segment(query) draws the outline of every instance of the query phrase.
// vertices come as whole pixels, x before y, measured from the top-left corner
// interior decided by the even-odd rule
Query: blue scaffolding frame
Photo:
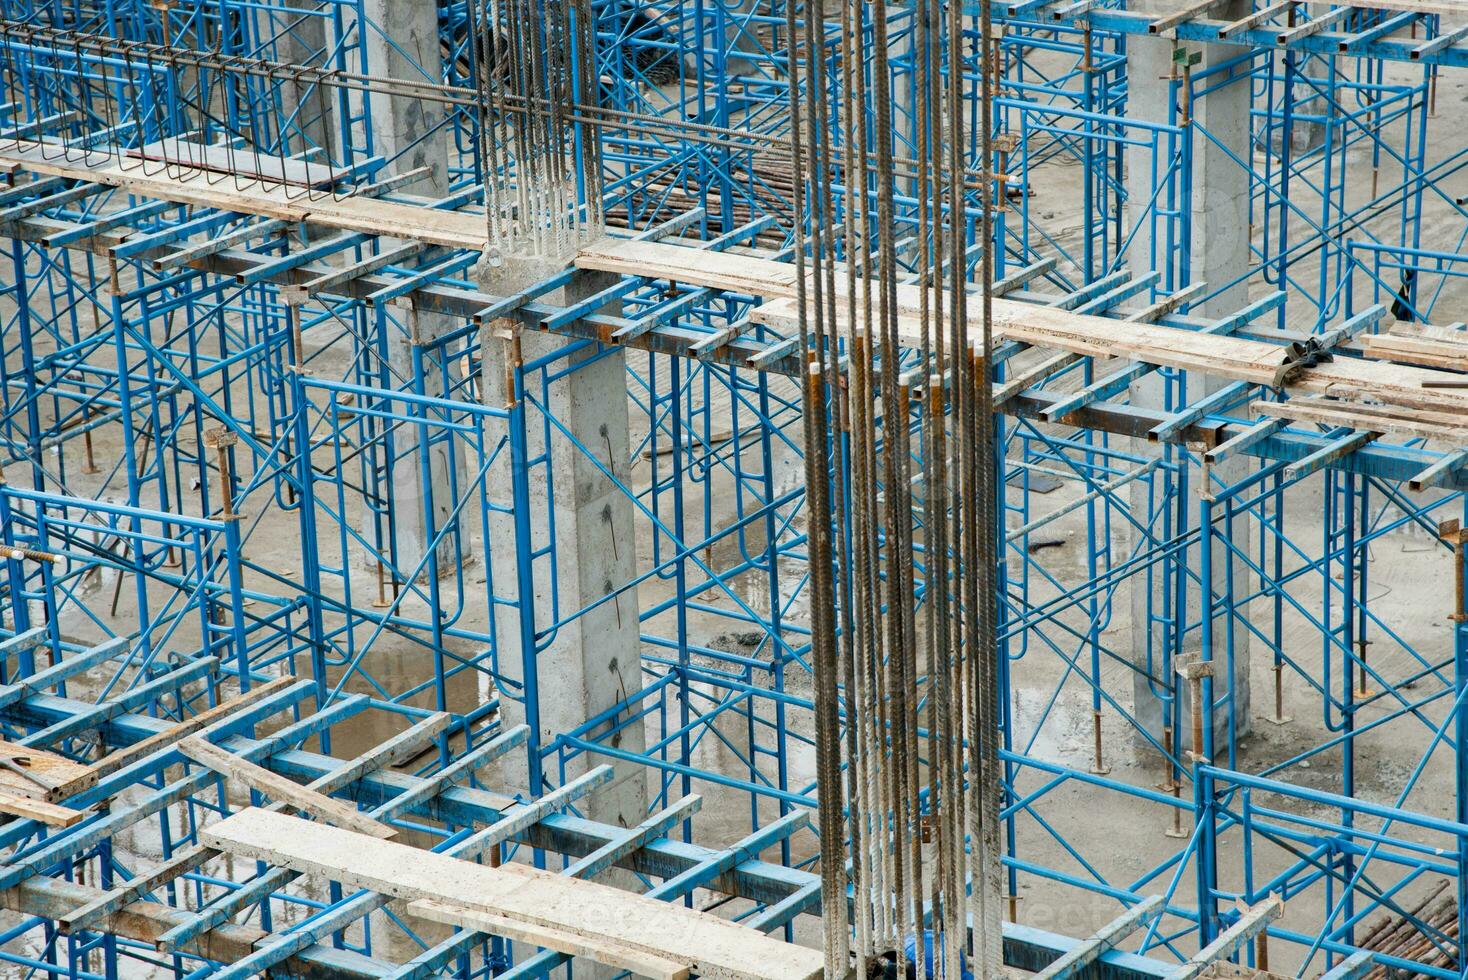
[[[68,630],[118,633],[117,599],[93,585],[112,576],[138,637],[96,701],[144,693],[104,723],[108,743],[127,744],[216,701],[225,676],[242,691],[284,671],[307,679],[317,711],[452,712],[458,737],[421,774],[496,736],[496,709],[514,700],[532,717],[549,684],[502,670],[495,616],[474,623],[473,608],[515,609],[528,658],[592,606],[535,620],[526,586],[576,560],[533,536],[528,515],[554,517],[550,458],[529,446],[557,442],[598,461],[549,408],[551,390],[615,339],[629,350],[628,393],[645,434],[631,448],[645,486],[605,473],[629,497],[650,550],[628,588],[662,597],[642,606],[643,690],[575,729],[524,741],[532,800],[557,792],[587,755],[647,768],[657,779],[653,810],[714,786],[747,805],[751,833],[815,803],[793,760],[808,750],[809,599],[794,349],[770,327],[747,322],[756,297],[630,276],[618,282],[619,315],[544,302],[569,273],[513,298],[479,292],[470,251],[436,247],[393,259],[296,303],[283,288],[390,255],[395,245],[367,234],[321,237],[294,223],[17,174],[0,194],[0,221],[10,239],[0,320],[6,632],[47,631],[2,668],[10,684],[81,650]],[[1129,906],[1160,892],[1165,908],[1137,945],[1151,960],[1112,954],[1109,969],[1160,976],[1271,893],[1320,912],[1266,930],[1306,971],[1338,966],[1373,915],[1413,915],[1403,897],[1430,881],[1451,881],[1466,915],[1468,606],[1459,590],[1447,654],[1414,648],[1368,588],[1371,545],[1411,526],[1462,567],[1468,447],[1251,418],[1245,404],[1261,385],[1200,394],[1182,369],[1137,365],[1118,377],[1081,358],[1014,391],[1004,415],[1003,680],[1009,695],[1051,657],[1062,669],[1029,731],[1004,723],[1007,895],[1026,882]],[[1149,18],[1108,4],[996,3],[1005,90],[994,109],[1011,196],[996,222],[996,274],[1011,298],[1113,318],[1181,296],[1155,323],[1282,342],[1328,337],[1339,356],[1399,298],[1416,319],[1436,318],[1463,256],[1424,246],[1423,199],[1434,199],[1468,229],[1468,211],[1445,190],[1468,151],[1428,160],[1437,77],[1468,66],[1439,16],[1355,9],[1284,45],[1268,23],[1230,35],[1236,60],[1169,80],[1171,119],[1147,124],[1126,117],[1127,39],[1148,34]],[[363,35],[378,29],[362,5],[106,3],[6,4],[0,148],[36,137],[133,147],[172,137],[232,148],[237,167],[283,156],[302,160],[305,197],[373,185],[396,169],[373,137],[371,102],[416,96],[375,82]],[[788,170],[784,6],[683,0],[640,5],[592,2],[601,103],[628,123],[599,125],[609,219],[620,228],[790,258],[795,175]],[[1266,648],[1293,698],[1319,704],[1325,736],[1260,772],[1241,771],[1235,696],[1215,678],[1201,680],[1205,764],[1142,730],[1109,668],[1128,660],[1105,636],[1126,588],[1143,587],[1161,641],[1143,665],[1175,735],[1183,730],[1185,686],[1175,678],[1186,644],[1225,665],[1244,636]],[[1195,214],[1191,159],[1212,144],[1250,173],[1251,279],[1279,290],[1219,321],[1188,310],[1229,282],[1188,293]],[[1097,717],[1150,743],[1168,773],[1162,790],[1048,760],[1035,747],[1070,683]],[[1121,797],[1180,840],[1143,874],[1127,874],[1105,843],[1057,826],[1072,791]],[[135,948],[108,933],[59,936],[60,897],[6,935],[45,931],[44,956],[0,955],[40,972],[113,977]],[[482,329],[506,314],[571,341],[550,355],[514,366],[512,407],[481,403]],[[744,875],[741,916],[778,929],[814,906],[810,874],[783,835],[777,865]],[[1401,727],[1426,746],[1391,806],[1358,798],[1357,740]],[[1250,147],[1243,157],[1187,114],[1229,69],[1252,94]],[[475,113],[451,91],[448,210],[482,203]],[[1130,275],[1123,156],[1151,164],[1150,277]],[[1062,245],[1033,192],[1062,160],[1079,166],[1080,249]],[[461,92],[477,66],[463,4],[441,5],[442,60],[422,74]],[[6,736],[24,737],[97,710],[60,694],[4,706]],[[1412,806],[1435,752],[1449,753],[1457,776],[1452,820]],[[373,940],[341,941],[347,898],[278,894],[332,923],[314,938],[369,958]],[[471,965],[464,945],[437,948],[415,973],[496,974],[509,964],[498,944]],[[1049,559],[1039,531],[1079,509],[1085,528],[1080,568]],[[383,353],[422,312],[459,321],[395,368]],[[300,537],[300,566],[285,572],[251,556],[280,514]],[[911,12],[897,9],[888,28],[892,88],[912,88]],[[708,858],[695,845],[664,838],[639,868],[652,877]],[[133,873],[105,838],[78,839],[104,889]],[[1400,176],[1356,200],[1343,175],[1351,151]],[[1468,976],[1468,957],[1442,938],[1450,968],[1383,953],[1377,963],[1438,977]],[[1290,782],[1300,763],[1339,752],[1342,775],[1332,792]],[[424,655],[412,678],[379,676],[372,665],[389,638]],[[450,806],[454,829],[496,820],[502,809],[464,789]],[[1017,964],[1069,947],[1016,923],[1008,933]],[[916,198],[896,196],[898,233],[915,268],[921,252]],[[213,782],[157,811],[167,818],[227,807]],[[1153,371],[1165,382],[1164,409],[1129,405],[1126,386]],[[596,837],[574,817],[552,817],[526,843]],[[646,53],[676,53],[677,87],[646,85]],[[1217,24],[1191,19],[1172,28],[1181,47],[1219,41]],[[110,50],[15,29],[23,23],[116,39]],[[1258,581],[1204,589],[1220,554]],[[396,527],[413,520],[428,528],[421,557],[402,554]],[[1284,640],[1286,620],[1305,623],[1321,644],[1308,658]],[[658,733],[643,753],[616,748],[616,734],[636,723]],[[1074,485],[1073,510],[1048,506],[1036,478]],[[1294,513],[1285,495],[1319,483],[1323,513]],[[523,519],[511,543],[478,532],[496,512]],[[494,580],[490,548],[514,550],[517,580]],[[899,144],[915,146],[912,106],[895,105]],[[394,494],[393,473],[422,473],[419,499]],[[1249,460],[1246,476],[1226,482],[1213,467],[1227,455]],[[326,763],[288,754],[280,767],[314,779]],[[377,975],[311,945],[320,968]],[[91,443],[103,433],[119,440],[118,459],[99,459]],[[156,966],[202,976],[202,961],[175,956]],[[1017,346],[999,351],[1009,381],[1023,377]],[[696,639],[703,634],[754,635],[730,650]],[[160,753],[135,783],[162,792]],[[508,503],[488,492],[493,472],[510,473]],[[449,458],[447,486],[428,476],[434,453]],[[1297,152],[1292,134],[1318,125],[1320,141]],[[234,445],[211,453],[206,435],[222,427]],[[228,882],[190,873],[196,895]],[[1132,447],[1151,434],[1164,445],[1156,458]],[[977,59],[954,69],[977,90]],[[903,421],[919,433],[922,404]]]

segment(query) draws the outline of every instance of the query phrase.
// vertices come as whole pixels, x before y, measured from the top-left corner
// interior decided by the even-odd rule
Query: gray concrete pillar
[[[259,56],[292,64],[326,68],[332,67],[323,60],[327,49],[327,18],[321,12],[324,5],[316,0],[280,0],[280,6],[259,6],[255,13],[257,39],[260,45]],[[300,85],[288,79],[277,80],[281,105],[280,123],[285,129],[286,148],[290,154],[299,154],[313,148],[319,148],[311,158],[312,163],[323,163],[340,153],[334,125],[337,94],[334,89]]]
[[[1190,309],[1193,315],[1217,318],[1248,304],[1248,286],[1238,280],[1249,271],[1249,172],[1237,161],[1251,162],[1250,89],[1242,69],[1234,69],[1239,81],[1216,88],[1190,106],[1195,125],[1182,137],[1193,141],[1191,282],[1206,282],[1208,291],[1222,291]],[[1186,685],[1176,677],[1150,676],[1142,668],[1150,662],[1156,675],[1162,659],[1165,628],[1148,617],[1148,589],[1144,576],[1134,578],[1132,658],[1140,668],[1134,675],[1134,712],[1139,725],[1159,741],[1163,741],[1164,704],[1152,689],[1168,683],[1177,690],[1183,705],[1180,747],[1187,749],[1191,724]],[[1166,124],[1170,116],[1170,85],[1174,44],[1170,38],[1128,37],[1128,119]],[[1137,230],[1129,250],[1130,268],[1138,276],[1176,260],[1165,253],[1166,239],[1159,240],[1155,259],[1152,253],[1154,174],[1166,173],[1167,159],[1154,162],[1148,146],[1129,147],[1127,165],[1128,225]],[[1234,671],[1232,679],[1216,674],[1213,697],[1221,698],[1231,683],[1240,736],[1250,725],[1249,634],[1241,625],[1234,630]],[[1220,540],[1213,550],[1213,592],[1222,597],[1231,570],[1234,596],[1246,596],[1253,590],[1247,566]],[[1166,407],[1163,383],[1154,373],[1131,385],[1132,405],[1159,410]],[[1138,521],[1160,531],[1161,521],[1149,521],[1149,482],[1135,481],[1129,495]],[[1239,49],[1226,45],[1192,45],[1202,50],[1202,62],[1192,70],[1200,72],[1234,57]],[[1206,396],[1224,383],[1190,372],[1187,383],[1190,400]],[[1218,615],[1213,622],[1213,656],[1221,665],[1225,656],[1227,615]],[[1190,582],[1185,619],[1197,623],[1203,606],[1199,585]],[[1232,539],[1241,549],[1252,547],[1251,521],[1235,519]],[[1195,470],[1187,491],[1190,522],[1197,525],[1199,474]],[[1217,712],[1214,728],[1216,752],[1222,753],[1227,735],[1227,712]],[[1213,16],[1222,19],[1247,15],[1249,0],[1235,0]],[[1182,657],[1197,658],[1202,634],[1195,627],[1184,640]],[[1164,588],[1160,572],[1155,574],[1151,592],[1153,614],[1163,609]],[[1133,6],[1145,12],[1166,13],[1174,6],[1165,0],[1147,0]],[[1213,470],[1224,481],[1242,475],[1240,464],[1231,462]],[[1160,447],[1138,439],[1132,450],[1139,454],[1160,455]],[[1196,574],[1199,565],[1195,548],[1188,566]]]
[[[893,145],[894,155],[912,160],[918,159],[917,144],[922,130],[916,114],[915,94],[918,84],[918,74],[916,36],[916,8],[908,7],[902,17],[890,18],[887,27],[889,34],[889,64],[892,70],[890,102],[891,119],[895,130]],[[897,176],[894,185],[895,192],[908,197],[917,197],[917,176]],[[909,237],[913,233],[905,228],[896,235],[899,240]]]
[[[1191,244],[1191,281],[1207,281],[1210,292],[1245,274],[1249,265],[1249,175],[1233,157],[1247,164],[1251,161],[1249,84],[1241,67],[1233,72],[1240,81],[1215,89],[1192,105],[1193,197],[1193,232]],[[1166,38],[1128,37],[1128,79],[1127,119],[1164,124],[1170,120],[1170,83],[1174,42]],[[1157,256],[1152,254],[1154,176],[1166,174],[1168,160],[1154,162],[1148,146],[1131,146],[1127,152],[1127,219],[1129,227],[1137,229],[1129,249],[1130,267],[1138,276],[1167,265],[1166,238],[1157,243]],[[1191,309],[1197,316],[1224,315],[1247,303],[1248,287],[1239,283]],[[1229,45],[1189,45],[1202,51],[1202,62],[1193,69],[1197,73],[1236,56],[1239,49]],[[1247,0],[1236,0],[1214,16],[1220,20],[1249,12]],[[1171,5],[1161,0],[1133,4],[1144,12],[1166,13]]]
[[[430,450],[429,481],[433,488],[432,508],[427,507],[419,440],[421,426],[404,426],[394,431],[394,463],[390,475],[394,508],[394,538],[398,565],[404,576],[421,562],[432,535],[442,530],[455,507],[450,495],[450,455],[441,443]],[[432,172],[409,189],[431,199],[447,194],[449,145],[444,108],[437,104],[378,91],[368,96],[374,151],[389,160],[388,174],[397,174],[427,166]],[[439,82],[443,77],[436,5],[432,3],[365,0],[364,11],[375,27],[363,26],[370,74],[406,80]],[[386,355],[392,386],[435,398],[446,393],[440,363],[427,345],[460,322],[438,314],[417,311],[401,303],[394,310],[395,319],[406,329],[389,329]],[[441,573],[447,574],[457,559],[448,541],[440,543],[438,558]],[[414,347],[422,347],[427,354],[422,384],[414,382]]]
[[[731,80],[739,76],[757,74],[762,70],[759,62],[760,48],[757,36],[759,25],[748,23],[748,19],[752,14],[756,16],[769,13],[769,5],[762,0],[734,0],[708,12],[709,18],[720,17],[723,21],[725,78]],[[676,38],[676,31],[670,26],[670,33]],[[680,50],[677,57],[683,57]]]
[[[429,573],[428,563],[423,561],[429,541],[450,524],[456,508],[450,481],[453,458],[441,423],[447,420],[429,408],[421,416],[426,423],[398,426],[392,434],[394,459],[390,474],[397,559],[403,579],[422,562],[423,568],[415,578],[421,579]],[[418,311],[410,295],[394,301],[390,312],[402,329],[390,327],[387,354],[394,389],[443,398],[445,390],[442,355],[427,343],[459,323],[441,314]],[[449,576],[457,559],[451,538],[444,536],[437,547],[438,576]],[[415,381],[414,354],[420,351],[422,382]],[[426,445],[430,493],[426,491],[422,458]],[[462,456],[468,445],[460,440],[456,451]],[[461,481],[455,481],[460,495],[467,491]],[[394,408],[406,414],[406,406],[399,404]]]
[[[448,190],[448,132],[444,125],[446,108],[439,103],[376,92],[370,94],[370,114],[374,150],[392,163],[391,173],[399,173],[425,166],[432,168],[432,176],[414,186],[415,192],[432,197],[442,197]],[[441,83],[443,75],[436,3],[364,0],[364,12],[375,27],[363,26],[370,74],[418,82]]]
[[[529,542],[518,540],[513,513],[491,512],[487,533],[490,543],[492,579],[498,596],[516,595],[519,554],[554,543],[558,575],[553,589],[550,559],[535,561],[533,595],[520,595],[542,634],[555,623],[555,608],[564,619],[613,593],[635,578],[637,567],[633,504],[606,473],[628,482],[629,425],[625,354],[619,349],[603,358],[585,350],[555,364],[558,373],[578,362],[585,362],[542,390],[537,384],[530,392],[581,446],[552,426],[548,437],[539,408],[527,405],[527,454],[531,459],[549,453],[550,487],[542,470],[530,473]],[[639,603],[633,588],[561,625],[535,659],[541,689],[538,704],[542,744],[578,727],[641,690]],[[582,755],[565,774],[569,779],[604,761],[615,765],[616,777],[581,806],[588,818],[629,827],[644,818],[648,804],[647,771],[642,766]],[[479,267],[479,287],[494,295],[513,295],[561,271],[562,262],[510,258],[498,267]],[[509,403],[505,365],[513,354],[509,342],[487,327],[483,338],[483,399],[496,408]],[[493,608],[500,669],[513,680],[523,680],[520,608],[498,604]],[[514,507],[513,476],[508,452],[487,476],[489,499],[498,507]],[[616,277],[586,273],[546,302],[570,304],[608,286]],[[519,356],[526,362],[553,352],[567,341],[528,330],[519,334]],[[610,737],[607,744],[628,752],[642,752],[647,744],[642,724],[634,724]],[[508,423],[492,419],[488,433],[492,445],[509,436]],[[509,725],[524,720],[524,707],[509,701],[503,710]],[[547,778],[559,782],[559,772],[547,769]]]

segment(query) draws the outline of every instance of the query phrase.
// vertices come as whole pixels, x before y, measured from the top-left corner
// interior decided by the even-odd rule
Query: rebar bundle
[[[598,90],[590,57],[572,53],[593,51],[589,0],[484,0],[468,4],[470,33],[477,41],[471,75],[478,96],[480,172],[483,176],[489,262],[494,263],[509,253],[564,257],[602,230],[600,142],[578,133],[577,106],[584,102],[595,102]],[[544,111],[525,113],[519,108],[538,103]]]
[[[1457,951],[1458,913],[1456,895],[1448,889],[1448,881],[1440,881],[1409,907],[1404,907],[1397,913],[1381,917],[1367,927],[1358,940],[1359,947],[1381,955],[1448,970],[1454,965]],[[1365,975],[1372,980],[1385,980],[1409,972],[1396,967],[1385,966],[1375,968]]]
[[[796,192],[799,335],[809,368],[804,407],[812,580],[817,742],[827,975],[845,975],[853,933],[859,970],[879,955],[895,960],[904,946],[936,976],[961,978],[969,961],[987,978],[1000,970],[998,827],[997,577],[995,440],[989,362],[992,180],[980,179],[977,189],[981,251],[978,322],[970,327],[968,212],[973,203],[965,150],[964,33],[959,6],[921,1],[916,8],[917,296],[922,335],[916,363],[899,364],[897,257],[893,201],[897,178],[889,91],[869,89],[859,48],[871,27],[877,80],[887,79],[886,4],[847,4],[842,9],[838,58],[822,58],[826,12],[807,3],[802,25],[788,6],[791,140]],[[981,23],[979,153],[988,174],[992,52],[986,6]],[[849,195],[839,236],[833,225],[836,187],[863,191]],[[840,87],[839,118],[831,119],[827,100],[798,95]],[[921,497],[913,495],[913,456],[921,458]]]

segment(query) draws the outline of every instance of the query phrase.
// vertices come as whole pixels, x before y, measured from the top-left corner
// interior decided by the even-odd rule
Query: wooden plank
[[[1357,358],[1338,358],[1334,361],[1305,370],[1289,385],[1289,389],[1353,400],[1369,400],[1406,408],[1468,414],[1468,390],[1434,389],[1432,383],[1463,381],[1462,375],[1440,370],[1371,361]]]
[[[1014,301],[994,300],[994,336],[997,342],[1015,341],[1031,347],[1062,351],[1065,355],[1052,357],[1038,375],[1025,379],[1017,376],[999,389],[1007,399],[1082,356],[1105,357],[1124,356],[1153,365],[1181,367],[1257,384],[1270,384],[1286,349],[1275,345],[1129,321],[1115,320]],[[897,331],[902,346],[918,347],[921,339],[918,287],[898,287]],[[796,326],[796,302],[781,298],[767,302],[753,310],[750,319],[790,331]],[[1219,340],[1235,346],[1232,361],[1214,348]],[[838,304],[838,329],[846,332],[845,304]]]
[[[112,156],[98,152],[79,156],[73,149],[68,160],[61,145],[21,141],[0,151],[0,165],[16,164],[30,171],[122,188],[141,196],[244,214],[255,214],[292,222],[307,222],[327,227],[414,240],[456,248],[485,249],[487,240],[483,216],[362,197],[307,199],[299,189],[291,189],[275,182],[246,178],[210,184],[219,177],[207,170],[169,165],[165,172],[145,173],[141,163],[122,164]]]
[[[673,826],[700,810],[702,799],[696,795],[688,795],[597,849],[583,856],[561,871],[567,877],[594,878],[622,858],[642,848],[649,842],[665,835]],[[557,951],[537,955],[521,961],[512,973],[526,977],[545,976],[570,957]],[[471,929],[457,934],[454,940],[432,948],[423,954],[432,963],[441,963],[436,954],[451,956],[463,947],[457,944],[479,941],[484,935],[476,930]],[[420,980],[427,974],[415,972],[407,964],[384,980]],[[429,967],[420,957],[413,966]],[[819,881],[812,883],[819,889]],[[673,897],[659,895],[664,899]]]
[[[1432,431],[1462,438],[1468,437],[1468,418],[1454,413],[1404,409],[1398,407],[1314,397],[1292,399],[1288,402],[1271,404],[1293,405],[1298,410],[1336,411],[1340,417],[1353,419],[1358,422],[1357,428],[1379,428],[1379,424],[1397,421],[1404,425],[1418,425],[1425,432]]]
[[[65,782],[59,787],[62,797],[69,796],[155,752],[201,730],[230,715],[260,701],[299,680],[294,677],[282,677],[260,685],[140,741],[116,750],[89,766],[79,778]]]
[[[89,767],[58,754],[6,741],[0,740],[0,784],[0,790],[16,796],[52,803],[60,802],[67,794],[60,789],[69,781],[86,777]],[[40,783],[34,782],[22,775],[17,769],[34,776]]]
[[[1437,339],[1424,336],[1417,337],[1394,334],[1375,334],[1364,337],[1363,344],[1366,355],[1376,359],[1463,372],[1468,371],[1468,337],[1452,340]]]
[[[998,298],[993,303],[995,337],[1092,356],[1128,356],[1145,363],[1196,371],[1249,384],[1270,385],[1286,356],[1286,347],[1271,343],[1159,325],[1126,322]],[[786,303],[766,303],[752,311],[751,320],[789,327],[797,314],[790,299],[795,295],[793,264],[748,254],[709,253],[669,244],[606,239],[580,252],[575,265],[740,292]],[[1349,358],[1341,358],[1299,371],[1286,388],[1292,392],[1364,399],[1405,407],[1468,413],[1468,391],[1428,388],[1428,383],[1460,378],[1450,372]],[[912,347],[920,335],[920,287],[900,283],[897,288],[899,310],[898,325],[901,342]],[[970,297],[969,323],[972,334],[979,333],[978,297]],[[837,303],[838,319],[846,317],[847,303]],[[946,307],[946,295],[934,300]]]
[[[16,794],[10,791],[11,787],[7,784],[6,788],[0,791],[0,812],[25,819],[37,821],[53,827],[63,828],[72,826],[85,818],[86,813],[39,799]]]
[[[1468,444],[1468,417],[1458,417],[1444,413],[1408,410],[1311,398],[1276,402],[1255,402],[1251,407],[1255,415],[1347,427],[1359,430],[1402,434],[1419,437],[1443,439],[1459,444]]]
[[[1468,18],[1468,3],[1463,0],[1351,0],[1350,5],[1369,9],[1419,13],[1424,14],[1442,14],[1452,17],[1461,17]]]
[[[408,904],[408,912],[433,921],[500,936],[573,956],[586,958],[609,967],[660,980],[684,980],[692,973],[688,963],[647,953],[636,948],[596,937],[533,925],[483,910],[433,899],[421,899]]]
[[[332,823],[375,838],[386,839],[396,835],[396,831],[380,823],[353,807],[239,757],[195,735],[185,739],[179,745],[179,750],[192,759],[228,777],[238,779],[277,802],[287,804]]]
[[[1468,347],[1468,330],[1461,325],[1425,324],[1414,324],[1404,330],[1405,325],[1399,322],[1390,332],[1398,336],[1414,336]]]
[[[695,973],[713,980],[814,980],[824,972],[822,952],[784,943],[715,916],[603,885],[517,864],[489,867],[387,841],[382,841],[252,808],[201,830],[201,836],[212,846],[228,852],[324,876],[347,885],[410,900],[436,899],[546,928],[621,943],[652,954],[689,963]]]
[[[797,295],[798,276],[795,265],[741,253],[709,251],[659,242],[607,238],[582,248],[574,262],[578,268],[663,279],[768,298],[784,297],[793,298]]]

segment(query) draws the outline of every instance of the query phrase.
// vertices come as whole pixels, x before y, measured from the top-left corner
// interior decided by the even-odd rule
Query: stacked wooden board
[[[1468,373],[1468,331],[1427,325],[1410,327],[1399,325],[1386,333],[1369,335],[1362,341],[1367,356],[1382,360]]]
[[[1011,300],[994,299],[994,337],[1086,356],[1123,356],[1152,365],[1198,371],[1220,378],[1270,386],[1289,355],[1286,346],[1154,324],[1133,323]],[[790,329],[797,320],[795,269],[791,264],[750,254],[709,253],[667,243],[635,242],[607,239],[582,250],[575,261],[578,266],[743,293],[767,300],[752,313],[752,320]],[[1293,395],[1315,395],[1338,399],[1344,404],[1382,405],[1410,412],[1440,413],[1461,418],[1468,417],[1468,390],[1441,386],[1460,382],[1463,376],[1437,369],[1343,357],[1298,370],[1284,388]],[[916,344],[921,335],[919,286],[898,286],[898,332],[903,345]],[[836,303],[839,327],[848,330],[846,300]],[[969,323],[976,333],[978,320],[977,297],[970,297]],[[933,306],[947,309],[947,294],[933,297]],[[1371,430],[1369,419],[1359,426]]]
[[[1324,425],[1334,428],[1340,427],[1408,437],[1446,440],[1457,445],[1468,445],[1468,415],[1434,411],[1406,409],[1314,397],[1303,397],[1281,402],[1255,402],[1252,407],[1256,415]]]
[[[69,827],[83,819],[85,813],[59,804],[78,787],[96,781],[89,767],[54,753],[0,740],[0,813],[38,821],[54,827]]]
[[[100,780],[221,721],[299,682],[296,678],[286,677],[265,683],[174,724],[157,734],[116,750],[87,765],[39,748],[0,740],[0,813],[40,822],[52,827],[67,828],[84,819],[89,812],[64,803],[70,798],[95,786]],[[0,689],[0,695],[8,691],[10,697],[23,696],[33,689],[23,682]],[[37,691],[46,687],[30,681]],[[109,645],[120,648],[115,640]]]

